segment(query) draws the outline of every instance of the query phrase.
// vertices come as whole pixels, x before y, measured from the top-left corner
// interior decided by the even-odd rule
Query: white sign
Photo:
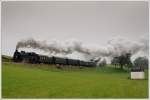
[[[144,72],[131,72],[131,79],[144,79]]]

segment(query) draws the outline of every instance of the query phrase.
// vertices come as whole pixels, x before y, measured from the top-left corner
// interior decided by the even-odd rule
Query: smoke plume
[[[56,40],[50,41],[48,45],[46,41],[38,41],[32,38],[24,40],[19,41],[17,44],[16,49],[25,48],[30,48],[39,50],[50,53],[51,54],[55,54],[55,55],[59,54],[66,55],[70,55],[74,53],[84,56],[85,59],[88,60],[95,58],[102,57],[107,57],[109,58],[122,55],[127,53],[131,53],[131,55],[139,54],[137,53],[139,52],[143,52],[148,54],[148,39],[144,37],[145,38],[142,38],[137,41],[133,41],[125,38],[118,37],[108,41],[108,45],[104,46],[102,46],[94,44],[93,45],[85,44],[78,40],[74,40],[62,41],[60,42]]]

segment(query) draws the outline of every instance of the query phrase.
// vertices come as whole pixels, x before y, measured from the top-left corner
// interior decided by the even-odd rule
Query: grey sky
[[[114,38],[112,37],[120,36],[128,38],[132,40],[136,40],[139,37],[145,34],[148,34],[148,22],[149,18],[148,13],[148,2],[139,1],[133,2],[129,1],[123,2],[114,1],[108,2],[101,1],[89,2],[54,2],[51,1],[47,2],[2,2],[2,54],[12,55],[15,49],[16,45],[19,40],[24,39],[31,37],[38,40],[46,40],[47,42],[52,39],[56,39],[62,41],[72,38],[78,39],[86,43],[94,43],[102,45],[105,45],[109,39]]]

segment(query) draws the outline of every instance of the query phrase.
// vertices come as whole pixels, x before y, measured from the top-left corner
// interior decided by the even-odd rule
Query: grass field
[[[5,98],[147,98],[148,96],[148,81],[147,77],[148,75],[146,70],[146,79],[144,80],[130,80],[129,77],[130,76],[129,72],[121,71],[122,70],[112,68],[108,66],[107,67],[99,68],[86,68],[80,69],[76,68],[70,69],[56,69],[54,65],[41,65],[21,64],[17,64],[10,62],[3,62],[2,65],[2,97]]]

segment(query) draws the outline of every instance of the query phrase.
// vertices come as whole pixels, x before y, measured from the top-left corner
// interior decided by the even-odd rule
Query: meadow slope
[[[22,64],[18,64],[11,62],[3,62],[2,65],[2,98],[147,98],[148,96],[148,81],[147,79],[143,80],[130,80],[129,77],[129,72],[122,71],[119,69],[115,69],[108,66],[107,67],[99,68],[86,68],[80,69],[76,68],[70,69],[59,69],[55,68],[55,65],[42,65]],[[146,78],[147,76],[147,70],[146,72]]]

